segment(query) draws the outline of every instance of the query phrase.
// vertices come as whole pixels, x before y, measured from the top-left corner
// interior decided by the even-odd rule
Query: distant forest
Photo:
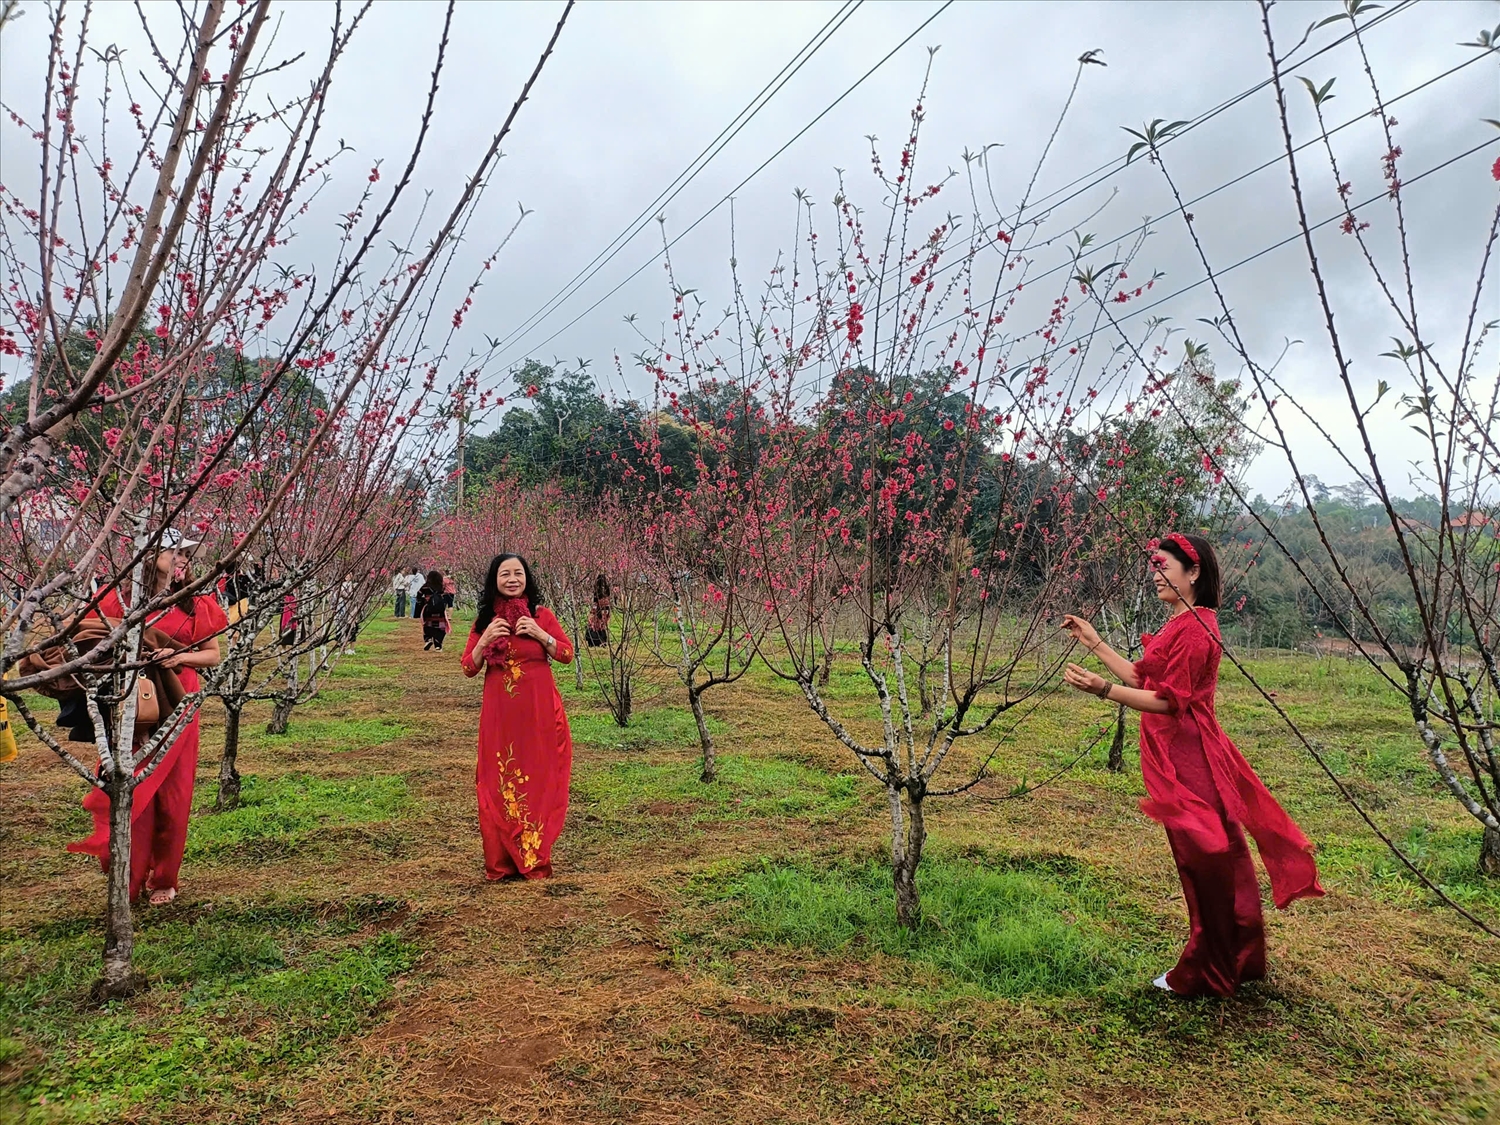
[[[1221,617],[1227,631],[1256,647],[1288,647],[1319,638],[1342,636],[1331,609],[1314,591],[1342,589],[1329,576],[1329,560],[1314,519],[1393,642],[1411,646],[1422,642],[1420,623],[1389,517],[1361,484],[1329,487],[1309,477],[1310,511],[1300,494],[1272,501],[1257,495],[1249,506],[1293,556],[1290,561],[1224,486],[1205,483],[1197,444],[1163,418],[1124,422],[1115,436],[1131,448],[1147,522],[1202,532],[1221,545],[1226,595]],[[529,485],[558,481],[578,496],[629,491],[657,454],[678,481],[691,481],[697,452],[692,420],[707,421],[735,435],[729,455],[753,460],[757,435],[734,388],[713,388],[659,405],[605,399],[588,373],[531,361],[515,377],[528,397],[505,412],[491,433],[470,437],[463,449],[464,491],[477,499],[501,475]],[[961,414],[963,401],[932,375],[913,376],[916,405],[907,422],[939,451],[953,439],[943,419]],[[1237,384],[1214,382],[1210,369],[1196,398],[1200,433],[1214,418],[1235,416],[1239,406]],[[1471,549],[1500,555],[1496,511],[1449,513],[1455,523],[1469,523]],[[1438,528],[1443,516],[1438,501],[1421,496],[1396,502],[1397,513],[1416,530]],[[1220,436],[1244,469],[1258,450],[1242,440],[1236,448],[1227,430]],[[1449,643],[1474,644],[1459,622],[1447,623]]]

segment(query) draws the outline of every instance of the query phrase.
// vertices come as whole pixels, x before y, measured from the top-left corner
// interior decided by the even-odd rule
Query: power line
[[[1035,212],[1055,209],[1073,201],[1125,171],[1131,165],[1127,156],[1117,156],[1034,201],[1023,205],[1025,209]],[[1163,140],[1158,147],[1162,148],[1226,112],[1271,85],[1272,79],[1266,78],[1198,115]],[[1420,0],[1403,0],[1398,5],[1373,17],[1358,29],[1360,35],[1366,33],[1392,17],[1415,6]],[[1356,32],[1351,30],[1294,64],[1287,60],[1283,67],[1302,66],[1354,39]],[[967,258],[967,252],[960,251],[959,260],[935,267],[928,276],[934,279],[963,263]],[[1442,75],[1439,79],[1485,58],[1488,54],[1479,54]],[[1278,156],[1245,174],[1241,179],[1280,162],[1285,156]],[[1197,198],[1204,199],[1236,183],[1238,179],[1221,185]],[[1118,237],[1125,238],[1144,231],[1149,224],[1144,224]],[[1368,117],[1366,113],[1356,116],[1332,133]],[[892,274],[900,274],[900,262],[892,267]],[[1011,218],[1012,224],[1020,219],[1019,209]],[[1097,253],[1116,238],[1102,242]],[[1400,96],[1404,97],[1424,87],[1419,86]],[[1297,151],[1317,142],[1316,139],[1299,147]],[[893,302],[900,299],[898,294],[889,299]]]
[[[1211,277],[1205,276],[1147,304],[1114,317],[1112,323],[1102,325],[1058,344],[1047,353],[1051,354],[1088,342],[1096,335],[1118,324],[1148,312],[1180,296],[1209,283]],[[1453,156],[1402,182],[1404,190],[1441,171],[1500,142],[1498,135]],[[1214,271],[1213,277],[1222,277],[1302,238],[1304,233],[1300,227],[1284,238],[1255,252],[1224,268]],[[1348,208],[1349,213],[1356,213],[1388,197],[1388,191],[1383,190]],[[1345,212],[1341,210],[1307,229],[1310,234],[1345,218]],[[1011,370],[1028,370],[1035,364],[1044,360],[1046,355],[1037,355],[1020,364],[1012,365]],[[928,331],[951,324],[964,316],[960,314],[947,321],[931,326]]]
[[[519,362],[529,358],[578,322],[640,275],[664,253],[709,217],[731,197],[842,101],[947,8],[953,0],[945,4],[792,138],[724,197],[626,278],[526,353]],[[1129,168],[1124,156],[1110,159],[1089,172],[1064,184],[1029,205],[1032,210],[1051,209],[1068,203]],[[1270,86],[1272,79],[1266,78],[1196,116],[1166,140],[1166,144],[1210,121]],[[1362,35],[1396,15],[1415,7],[1419,0],[1402,0],[1397,5],[1374,16],[1357,30]],[[1287,66],[1302,66],[1352,40],[1357,32],[1352,29],[1295,63],[1285,62]],[[505,339],[496,350],[508,350],[515,340],[537,322],[544,320],[564,301],[564,297],[539,318],[535,315]],[[568,297],[600,271],[595,269],[569,291]],[[933,277],[961,263],[951,263],[932,272]],[[601,270],[623,245],[598,265]],[[899,271],[899,262],[893,269]]]
[[[1122,241],[1138,235],[1150,229],[1151,219],[1143,223],[1100,242],[1094,248],[1084,252],[1076,259],[1070,259],[1040,273],[1026,278],[1022,285],[1032,285],[1072,268],[1079,262],[1095,255],[1110,252],[1110,248]],[[1286,163],[1286,153],[1279,154],[1184,202],[1184,208],[1190,208],[1268,169]],[[1428,79],[1385,101],[1386,106],[1393,106],[1477,63],[1488,61],[1488,54],[1477,54],[1472,58]],[[1352,126],[1368,120],[1370,114],[1364,110],[1327,132],[1327,136],[1331,137]],[[966,314],[960,313],[927,326],[924,333],[950,326],[962,320]],[[1293,148],[1294,155],[1323,143],[1323,135],[1318,135]],[[813,377],[794,389],[794,394],[800,394],[819,377]],[[1006,298],[1018,291],[1015,286],[998,294],[998,299]],[[1342,212],[1318,225],[1322,226],[1342,216]],[[1357,206],[1362,207],[1383,196],[1376,196]],[[1440,165],[1422,174],[1427,175],[1447,165]],[[961,260],[943,268],[950,269],[962,264]],[[1454,159],[1461,159],[1470,153],[1465,153]],[[1092,338],[1091,332],[1082,339]]]
[[[697,219],[633,272],[560,328],[527,352],[526,358],[534,354],[618,292],[653,264],[673,246],[708,218],[826,116],[952,5],[955,0],[946,0],[941,6],[811,120]]]
[[[694,159],[589,262],[544,303],[491,349],[491,353],[506,348],[573,295],[617,255],[649,222],[651,217],[679,194],[734,138],[842,27],[862,5],[865,0],[847,0],[843,5]]]

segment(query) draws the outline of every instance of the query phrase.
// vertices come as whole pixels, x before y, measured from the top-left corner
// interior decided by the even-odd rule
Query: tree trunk
[[[830,684],[833,656],[833,649],[828,637],[822,635],[823,645],[823,659],[818,670],[818,682],[820,686],[826,687]],[[813,644],[816,645],[816,636],[815,638]]]
[[[268,734],[278,735],[285,734],[288,729],[290,716],[295,704],[294,698],[287,694],[277,698],[273,708],[272,715],[266,729]]]
[[[573,627],[572,637],[575,649],[575,653],[573,661],[573,671],[577,690],[581,693],[585,687],[584,672],[582,666],[582,660],[577,647],[580,641],[585,641],[584,635],[585,631],[578,608],[573,606],[570,616]]]
[[[225,703],[226,714],[223,752],[219,769],[219,783],[215,810],[221,812],[230,810],[238,806],[241,790],[240,774],[237,769],[237,751],[242,712],[240,706],[231,706]]]
[[[1500,831],[1486,826],[1483,831],[1479,861],[1479,870],[1485,875],[1492,877],[1500,877]]]
[[[107,781],[106,791],[110,799],[110,846],[107,882],[107,907],[102,974],[91,990],[95,1000],[104,1001],[130,996],[140,988],[141,980],[133,968],[133,925],[130,895],[131,855],[131,822],[134,789],[129,774]]]
[[[689,693],[690,706],[697,726],[702,752],[702,769],[699,780],[705,783],[711,783],[717,780],[717,765],[714,743],[706,722],[706,718],[701,700],[701,692],[690,688]]]
[[[619,727],[627,729],[632,711],[631,686],[631,677],[629,669],[622,664],[611,668],[611,680],[615,689],[607,701],[610,705],[612,716]]]
[[[1118,773],[1124,771],[1124,749],[1126,726],[1126,707],[1122,704],[1117,707],[1117,718],[1108,758],[1107,766],[1110,771]]]
[[[892,826],[892,869],[898,924],[914,932],[921,924],[921,907],[916,875],[925,841],[925,830],[923,804],[924,795],[913,795],[904,788],[887,784],[891,804]]]

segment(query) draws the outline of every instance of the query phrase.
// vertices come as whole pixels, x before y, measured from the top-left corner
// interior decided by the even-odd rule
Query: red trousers
[[[132,805],[130,898],[134,902],[148,884],[151,890],[176,889],[187,836],[198,757],[198,720],[195,716],[156,771],[137,788]],[[88,839],[68,845],[68,850],[98,856],[103,870],[108,873],[110,836],[108,796],[100,790],[92,789],[82,802],[94,817],[94,832]]]
[[[1167,835],[1181,879],[1190,925],[1189,938],[1176,966],[1167,975],[1167,982],[1178,994],[1230,996],[1243,981],[1262,979],[1265,974],[1266,954],[1261,896],[1255,868],[1241,826],[1224,819],[1229,848],[1223,853],[1206,852],[1187,834],[1167,828]],[[1223,815],[1223,805],[1213,781],[1200,741],[1191,737],[1174,742],[1171,761],[1180,781],[1196,795],[1209,803]]]

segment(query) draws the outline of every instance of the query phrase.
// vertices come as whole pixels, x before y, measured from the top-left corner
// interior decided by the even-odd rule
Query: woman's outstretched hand
[[[1063,674],[1065,682],[1077,690],[1096,695],[1100,695],[1108,681],[1098,674],[1090,671],[1075,663],[1068,663]]]
[[[1073,639],[1091,651],[1099,646],[1101,639],[1097,631],[1090,622],[1075,615],[1067,614],[1063,618],[1060,628],[1070,634]]]

